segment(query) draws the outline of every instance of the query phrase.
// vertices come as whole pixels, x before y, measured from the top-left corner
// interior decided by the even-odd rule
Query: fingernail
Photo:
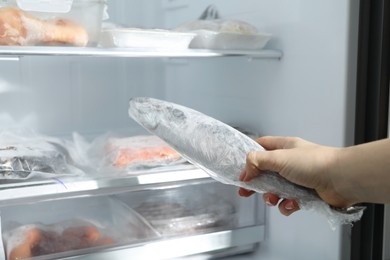
[[[274,206],[271,202],[269,197],[266,197],[265,200],[266,205],[269,206]]]
[[[246,175],[246,171],[244,171],[246,170],[242,171],[239,177],[239,180],[242,181],[245,179]]]
[[[288,201],[285,205],[285,209],[289,211],[294,210],[296,207],[294,202],[292,201]]]

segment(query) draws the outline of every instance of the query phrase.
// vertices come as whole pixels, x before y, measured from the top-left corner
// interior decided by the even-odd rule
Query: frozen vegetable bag
[[[268,172],[246,183],[239,181],[240,172],[245,168],[247,154],[251,151],[265,151],[262,147],[255,141],[231,127],[217,120],[192,109],[172,103],[147,97],[138,97],[130,100],[129,115],[137,122],[152,133],[158,136],[168,143],[186,159],[204,170],[213,178],[223,183],[237,186],[262,193],[269,192],[278,194],[284,198],[296,198],[302,209],[310,209],[325,215],[332,226],[336,224],[354,222],[361,218],[364,209],[358,207],[353,207],[346,209],[336,209],[331,207],[320,198],[315,191],[292,183],[274,172]]]

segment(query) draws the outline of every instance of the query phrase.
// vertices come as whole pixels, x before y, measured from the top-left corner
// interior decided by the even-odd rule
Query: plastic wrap
[[[195,48],[220,49],[262,49],[271,38],[270,34],[258,31],[257,28],[250,24],[243,21],[223,19],[217,19],[213,20],[196,20],[185,23],[175,29],[175,31],[182,32],[191,32],[197,34],[191,42],[189,48]]]
[[[112,165],[116,167],[129,169],[134,168],[149,168],[169,165],[183,162],[182,156],[168,145],[168,144],[158,137],[153,135],[142,135],[140,136],[135,136],[124,138],[110,138],[105,146],[106,154],[106,160]]]
[[[19,45],[23,46],[40,45],[50,45],[95,46],[98,42],[100,33],[102,20],[106,15],[106,4],[104,0],[89,0],[57,1],[49,1],[13,0],[5,0],[0,5],[0,24],[5,30],[0,39],[0,45]]]
[[[18,206],[10,207],[3,211],[2,222],[4,244],[8,258],[13,260],[37,256],[51,255],[51,259],[60,259],[65,256],[71,256],[91,252],[102,247],[110,247],[133,243],[160,236],[145,220],[119,200],[108,197],[95,197],[91,198],[79,198],[72,200],[52,201],[34,205],[28,205],[21,210]],[[27,216],[19,213],[30,212]]]
[[[72,150],[79,154],[80,162],[87,168],[91,169],[95,174],[102,175],[110,174],[111,176],[116,174],[120,175],[125,174],[139,173],[139,171],[147,171],[154,168],[178,165],[187,162],[181,155],[160,138],[154,135],[139,135],[127,137],[115,137],[108,133],[108,134],[97,137],[90,143],[86,142],[81,136],[75,135],[72,145]]]
[[[6,242],[7,254],[7,259],[13,260],[58,253],[66,252],[100,246],[107,246],[112,245],[115,241],[109,236],[104,234],[104,232],[98,226],[87,220],[75,219],[70,221],[62,222],[49,225],[39,224],[24,225],[5,233],[4,238]]]
[[[349,223],[359,220],[363,213],[362,209],[355,207],[348,209],[336,209],[332,208],[320,198],[315,191],[292,183],[274,172],[267,172],[248,182],[241,182],[238,177],[245,167],[247,154],[251,151],[264,151],[264,148],[252,139],[229,126],[217,120],[192,109],[169,102],[150,98],[138,97],[130,100],[129,115],[142,126],[165,141],[190,162],[203,169],[213,178],[223,183],[241,187],[261,193],[270,192],[278,194],[284,198],[293,198],[297,199],[301,208],[318,212],[325,215],[333,227],[337,224]]]
[[[36,177],[48,178],[66,175],[80,176],[84,174],[83,170],[76,166],[69,152],[60,139],[29,133],[13,133],[6,131],[2,131],[0,134],[0,179],[24,179]]]
[[[246,22],[237,20],[219,19],[213,20],[198,20],[187,22],[181,25],[174,30],[179,31],[183,31],[181,32],[189,31],[206,30],[215,32],[220,33],[233,33],[245,35],[254,35],[258,33],[257,28],[250,24]]]

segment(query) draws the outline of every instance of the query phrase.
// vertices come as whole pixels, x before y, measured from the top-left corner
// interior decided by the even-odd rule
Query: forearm
[[[390,139],[384,139],[382,140],[368,143],[360,145],[343,148],[338,151],[338,157],[334,172],[338,177],[331,179],[335,180],[333,183],[335,190],[346,195],[351,200],[357,203],[361,202],[380,203],[390,203]]]

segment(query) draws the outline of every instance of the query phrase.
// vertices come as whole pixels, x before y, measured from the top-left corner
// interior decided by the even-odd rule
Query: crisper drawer
[[[214,182],[205,183],[172,185],[156,189],[150,188],[146,190],[128,192],[107,196],[81,197],[40,202],[24,205],[1,207],[2,238],[7,259],[21,259],[25,258],[42,259],[165,259],[198,254],[214,255],[223,253],[223,255],[252,250],[263,238],[264,208],[263,203],[258,203],[257,197],[242,198],[237,195],[237,188]]]
[[[256,197],[250,198],[240,198],[237,194],[237,188],[215,182],[210,183],[194,184],[188,184],[153,190],[147,190],[116,195],[121,200],[139,214],[163,237],[183,236],[191,234],[213,232],[220,230],[227,230],[254,225],[263,224],[264,218],[256,213],[257,209],[262,206],[257,203]]]
[[[111,248],[120,245],[129,244],[158,237],[158,233],[141,217],[120,200],[109,196],[103,197],[83,197],[70,199],[55,200],[31,204],[5,207],[1,208],[1,216],[2,238],[6,259],[11,260],[31,258],[36,259],[61,259],[69,256],[86,254],[107,248]]]

